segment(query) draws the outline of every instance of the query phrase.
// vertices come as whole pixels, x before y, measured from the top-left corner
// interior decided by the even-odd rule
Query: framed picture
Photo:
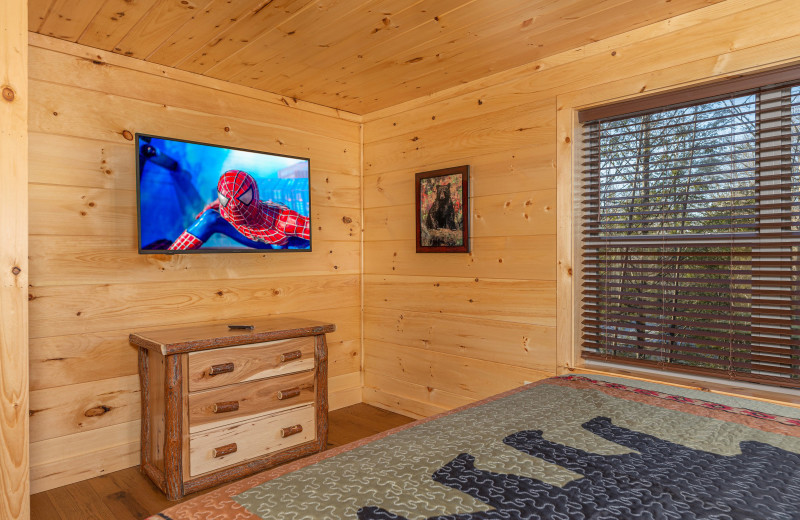
[[[436,253],[466,253],[470,252],[469,235],[470,214],[469,209],[469,166],[465,165],[416,174],[416,252],[421,253],[429,252]]]

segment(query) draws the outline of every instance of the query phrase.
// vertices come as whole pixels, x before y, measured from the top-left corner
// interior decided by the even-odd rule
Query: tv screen
[[[258,252],[269,250],[311,250],[309,159],[218,146],[136,133],[139,243],[139,253]]]

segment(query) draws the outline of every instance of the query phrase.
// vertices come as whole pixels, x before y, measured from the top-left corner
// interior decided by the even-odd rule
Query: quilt
[[[263,520],[340,519],[369,520],[682,519],[800,519],[800,410],[765,406],[749,400],[706,396],[677,388],[577,375],[546,379],[471,405],[429,418],[238,481],[157,514],[150,520]]]

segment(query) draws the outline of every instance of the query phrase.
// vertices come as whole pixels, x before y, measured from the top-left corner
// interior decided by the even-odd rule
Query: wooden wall
[[[162,326],[270,314],[292,314],[334,321],[340,330],[330,337],[332,407],[365,401],[414,416],[430,415],[557,372],[561,354],[556,348],[563,308],[575,303],[558,295],[555,281],[571,271],[556,253],[559,231],[556,168],[568,135],[558,136],[559,101],[576,92],[592,91],[609,100],[800,59],[800,12],[791,0],[727,0],[721,3],[530,63],[522,67],[367,115],[362,143],[357,118],[325,108],[31,34],[30,61],[30,421],[32,490],[39,491],[138,463],[139,400],[134,350],[126,344],[128,332]],[[134,149],[127,130],[312,157],[314,249],[312,254],[268,255],[139,256],[136,252]],[[462,164],[472,166],[473,253],[466,255],[414,253],[413,173]],[[365,224],[363,258],[360,252],[361,214]]]
[[[572,326],[570,322],[560,322],[558,308],[572,308],[571,294],[557,296],[556,278],[572,276],[571,265],[557,260],[558,225],[556,219],[558,194],[556,176],[558,153],[571,153],[570,136],[557,133],[558,100],[577,90],[593,93],[595,103],[800,59],[800,11],[792,0],[727,0],[721,3],[531,63],[526,66],[364,116],[364,180],[365,402],[423,417],[557,372],[557,334]],[[472,254],[416,254],[414,240],[414,173],[468,163],[472,170]]]
[[[30,401],[31,476],[33,493],[137,464],[140,410],[135,349],[128,345],[128,333],[165,326],[279,314],[302,316],[336,323],[337,332],[329,336],[330,401],[332,409],[361,401],[360,318],[360,126],[358,118],[320,107],[32,34],[30,50]],[[313,253],[168,256],[137,254],[135,171],[135,149],[128,133],[140,132],[311,158]]]
[[[27,120],[29,107],[27,29],[27,0],[4,0],[0,5],[0,520],[28,519],[30,512],[28,409],[29,396],[28,381],[28,313],[27,306],[28,284],[28,210],[27,189],[28,179]]]

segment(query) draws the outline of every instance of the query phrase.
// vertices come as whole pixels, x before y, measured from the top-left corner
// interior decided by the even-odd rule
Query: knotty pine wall
[[[557,276],[571,277],[571,265],[557,260],[557,153],[571,154],[570,135],[557,135],[558,99],[579,91],[599,102],[687,84],[741,71],[791,62],[800,58],[800,11],[793,0],[728,0],[724,2],[528,64],[520,68],[437,93],[365,116],[364,133],[364,180],[365,402],[417,416],[427,416],[556,373],[560,361],[556,334],[573,324],[557,321]],[[471,165],[472,195],[472,254],[415,254],[414,173],[463,164]],[[573,306],[568,294],[559,304]]]
[[[328,336],[331,409],[360,402],[360,124],[331,110],[243,88],[32,34],[30,60],[30,422],[32,493],[138,464],[140,400],[136,350],[127,343],[128,333],[159,327],[219,320],[243,322],[248,317],[271,315],[301,316],[335,323],[338,331]],[[313,252],[175,256],[137,254],[137,241],[134,143],[123,135],[126,130],[311,158]]]
[[[339,331],[330,337],[332,406],[342,406],[360,400],[360,186],[364,185],[364,401],[422,417],[555,373],[559,362],[556,279],[569,269],[557,263],[556,170],[560,145],[556,123],[560,99],[577,92],[598,91],[609,100],[798,59],[800,14],[792,0],[727,0],[721,3],[454,88],[365,116],[362,178],[357,118],[318,107],[31,34],[30,59],[30,419],[32,492],[138,464],[139,399],[134,350],[125,341],[130,330],[271,313],[302,315],[336,322]],[[122,131],[137,131],[312,157],[314,253],[298,255],[140,256],[135,253],[134,150]],[[414,253],[413,173],[464,163],[472,166],[473,252],[470,256]]]
[[[0,475],[0,519],[26,519],[30,514],[28,419],[28,314],[27,310],[28,280],[28,204],[27,195],[28,173],[28,115],[29,101],[27,81],[28,55],[26,43],[27,33],[27,0],[4,0],[0,5],[0,75],[3,79],[0,88]]]

